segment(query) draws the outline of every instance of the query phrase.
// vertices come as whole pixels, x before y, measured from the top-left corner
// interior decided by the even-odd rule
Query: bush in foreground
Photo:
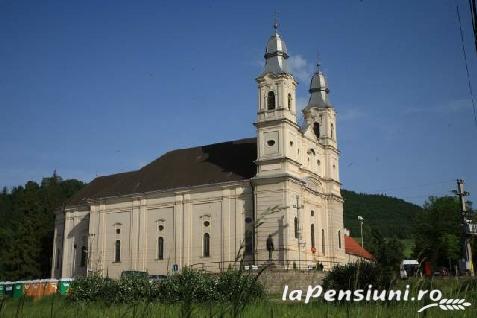
[[[88,302],[99,301],[107,303],[130,303],[140,301],[152,301],[166,303],[191,303],[202,304],[215,302],[247,304],[264,297],[264,288],[254,275],[240,271],[231,270],[215,275],[184,268],[183,272],[170,276],[159,284],[140,277],[121,278],[120,280],[114,280],[96,275],[84,278],[79,278],[72,283],[68,297],[71,301],[80,302]]]
[[[391,283],[391,277],[382,268],[382,267],[374,263],[364,262],[358,262],[356,263],[350,263],[343,266],[336,266],[328,273],[323,282],[323,286],[325,289],[346,290],[366,289],[370,285],[377,289],[388,289]]]

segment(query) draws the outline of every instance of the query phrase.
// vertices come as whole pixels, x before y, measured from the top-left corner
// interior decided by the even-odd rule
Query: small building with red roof
[[[367,261],[374,261],[374,256],[364,248],[355,240],[351,237],[346,235],[344,236],[345,248],[345,252],[347,256],[348,260],[348,262],[354,262],[362,260]]]

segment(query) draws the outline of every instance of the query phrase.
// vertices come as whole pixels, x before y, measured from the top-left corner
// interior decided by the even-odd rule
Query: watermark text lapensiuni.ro
[[[367,289],[345,290],[339,290],[329,289],[325,291],[321,285],[309,286],[306,291],[299,289],[289,291],[288,285],[285,285],[282,297],[282,301],[294,301],[303,302],[307,305],[313,299],[317,299],[321,297],[328,302],[342,301],[355,302],[359,302],[363,301],[370,302],[401,301],[405,302],[410,301],[421,301],[427,298],[433,302],[417,310],[421,312],[432,307],[437,307],[443,310],[463,310],[472,304],[462,299],[451,299],[443,298],[442,292],[436,289],[430,290],[419,290],[416,296],[410,295],[410,286],[406,285],[405,291],[399,290],[382,290],[374,289],[370,284]]]

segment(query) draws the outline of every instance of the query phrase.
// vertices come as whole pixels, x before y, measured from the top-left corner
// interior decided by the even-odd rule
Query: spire
[[[320,64],[318,61],[316,70],[311,80],[309,92],[311,95],[307,107],[331,107],[328,98],[329,91],[326,79],[324,75],[320,70]]]
[[[283,73],[288,73],[288,69],[286,60],[288,57],[286,45],[284,41],[281,37],[278,32],[279,24],[276,16],[273,24],[274,32],[268,41],[265,51],[265,68],[263,74],[270,73],[278,74]]]

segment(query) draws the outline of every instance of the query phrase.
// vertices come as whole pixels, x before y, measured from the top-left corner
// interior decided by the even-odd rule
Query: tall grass
[[[379,302],[363,303],[345,303],[341,304],[316,301],[308,304],[288,302],[282,302],[280,298],[269,298],[263,301],[249,305],[241,311],[238,317],[291,317],[295,318],[302,317],[396,317],[404,318],[419,317],[477,317],[477,280],[448,278],[431,280],[423,279],[418,279],[406,281],[400,281],[394,289],[404,290],[406,284],[411,284],[411,294],[416,294],[419,289],[437,289],[441,290],[445,298],[464,298],[473,304],[464,311],[446,311],[436,308],[431,308],[421,314],[417,313],[418,309],[425,305],[424,301],[393,302],[385,303]],[[38,300],[27,299],[11,299],[0,301],[0,318],[7,317],[53,317],[57,318],[70,317],[84,318],[95,317],[125,318],[130,317],[231,317],[236,315],[227,305],[218,303],[198,304],[190,304],[190,308],[186,310],[179,304],[167,304],[147,301],[130,304],[108,304],[97,302],[71,302],[62,297],[55,296]]]

